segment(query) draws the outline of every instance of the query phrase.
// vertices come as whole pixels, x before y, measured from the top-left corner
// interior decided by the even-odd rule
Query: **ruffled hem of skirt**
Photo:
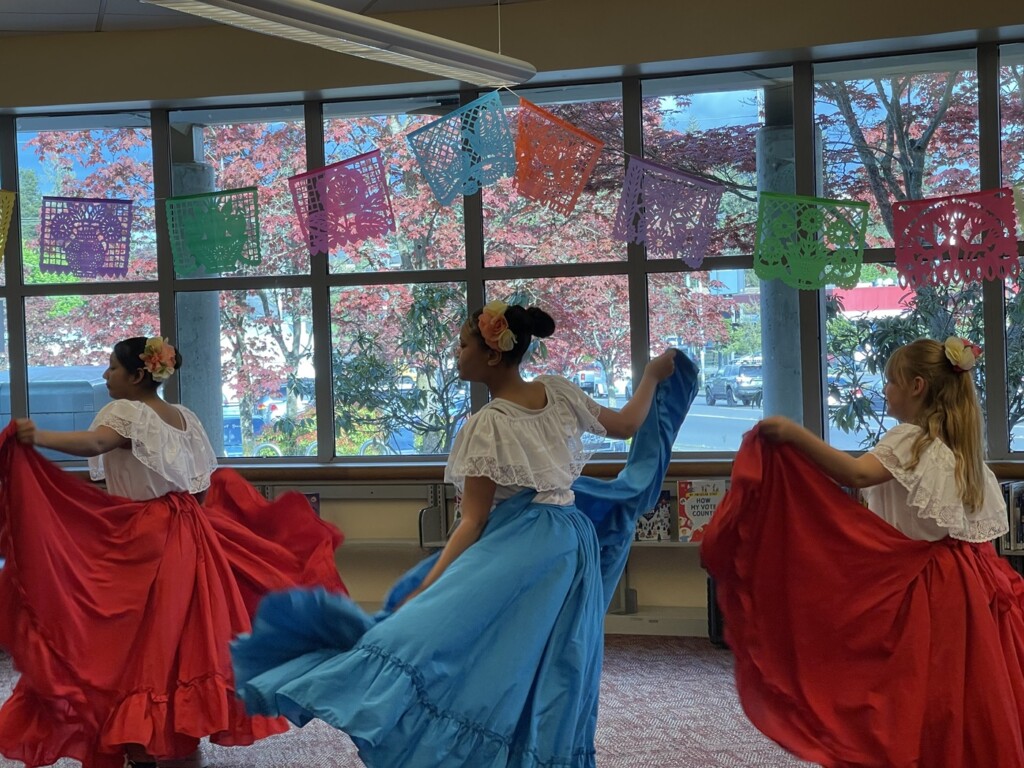
[[[342,656],[335,656],[325,664],[330,670],[322,677],[313,673],[275,692],[260,690],[258,680],[247,683],[240,691],[252,711],[276,712],[303,726],[315,717],[350,735],[367,768],[392,768],[399,765],[443,765],[447,768],[477,768],[484,765],[507,766],[511,768],[593,768],[595,761],[593,746],[585,743],[563,755],[544,754],[533,744],[518,744],[516,738],[493,731],[485,725],[440,707],[432,700],[418,671],[396,656],[374,646],[361,646]],[[332,694],[324,696],[324,686],[329,686]]]

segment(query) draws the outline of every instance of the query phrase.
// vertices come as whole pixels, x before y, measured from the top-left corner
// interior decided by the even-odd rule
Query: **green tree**
[[[335,419],[340,438],[354,431],[368,431],[373,435],[369,442],[389,447],[386,452],[393,451],[399,433],[414,436],[418,453],[447,453],[451,448],[457,428],[469,413],[468,387],[459,379],[454,352],[454,341],[465,314],[465,296],[462,290],[450,284],[413,284],[404,310],[397,319],[397,338],[390,342],[362,328],[344,336],[333,352]]]
[[[20,221],[23,241],[32,246],[38,246],[40,227],[41,205],[41,195],[38,175],[34,169],[27,169],[20,172],[18,181],[19,193]]]

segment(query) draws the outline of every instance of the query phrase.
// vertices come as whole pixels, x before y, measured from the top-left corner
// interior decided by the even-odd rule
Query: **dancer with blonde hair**
[[[898,421],[871,450],[857,457],[831,447],[804,427],[782,417],[767,417],[747,435],[734,463],[731,488],[711,521],[701,555],[716,584],[728,642],[735,653],[737,687],[746,713],[759,729],[799,757],[828,768],[960,768],[966,766],[1024,767],[1024,581],[998,556],[992,542],[1009,529],[1001,486],[984,462],[983,419],[972,377],[982,349],[964,338],[952,337],[943,342],[921,338],[896,350],[886,364],[887,412]],[[861,490],[863,505],[838,486]]]

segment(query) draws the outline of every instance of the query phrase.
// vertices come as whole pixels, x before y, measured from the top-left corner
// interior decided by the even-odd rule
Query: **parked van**
[[[602,397],[607,396],[608,392],[606,377],[604,371],[599,369],[585,369],[577,372],[574,377],[574,382],[585,392],[593,397],[598,396]]]

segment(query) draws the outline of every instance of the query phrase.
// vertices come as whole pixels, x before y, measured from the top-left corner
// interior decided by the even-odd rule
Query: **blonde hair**
[[[926,385],[921,408],[914,422],[924,430],[912,448],[911,468],[916,466],[923,452],[937,438],[951,449],[955,458],[955,479],[964,506],[970,512],[980,508],[983,500],[985,463],[982,413],[971,373],[956,370],[945,354],[943,343],[928,339],[919,339],[896,350],[886,363],[885,377],[901,386],[909,386],[915,377],[920,377]]]

